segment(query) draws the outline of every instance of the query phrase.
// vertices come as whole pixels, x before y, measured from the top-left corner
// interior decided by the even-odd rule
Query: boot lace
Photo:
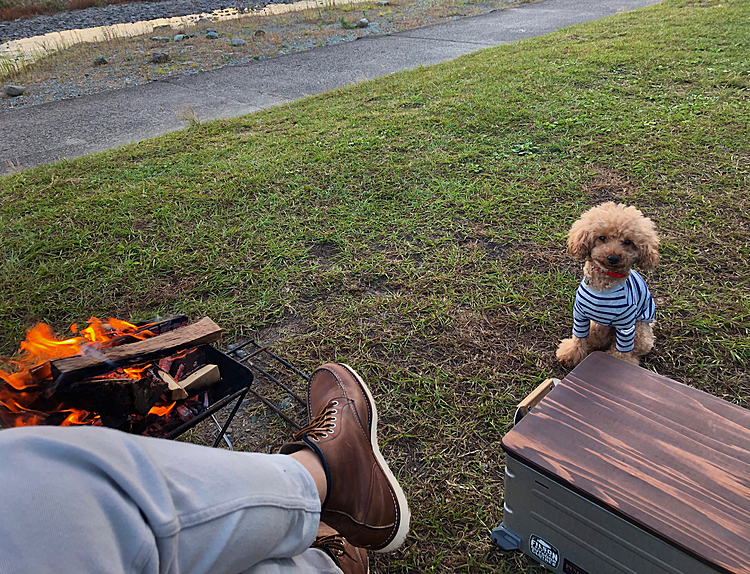
[[[326,438],[332,433],[336,426],[338,401],[332,400],[326,406],[321,413],[311,420],[307,427],[300,430],[293,434],[293,440],[298,441],[305,435],[313,441],[318,442],[322,438]]]
[[[347,551],[344,538],[339,534],[333,534],[319,537],[318,536],[311,546],[313,548],[318,548],[327,552],[336,558],[340,558],[345,555],[352,560],[357,561],[356,557],[352,555]]]

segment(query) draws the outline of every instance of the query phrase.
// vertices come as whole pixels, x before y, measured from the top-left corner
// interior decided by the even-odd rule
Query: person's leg
[[[235,574],[267,559],[292,557],[304,553],[315,539],[319,523],[320,502],[317,485],[305,467],[289,456],[241,453],[131,435],[103,428],[30,427],[0,431],[0,482],[7,493],[0,522],[0,556],[13,557],[11,561],[0,559],[0,574],[9,566],[14,573],[63,572],[203,572]]]
[[[364,547],[385,551],[397,548],[403,541],[408,531],[410,515],[404,494],[380,453],[377,441],[377,410],[369,390],[357,373],[347,365],[327,364],[315,370],[308,385],[308,414],[312,420],[308,426],[295,434],[296,443],[288,443],[280,450],[302,464],[313,477],[329,523],[337,524],[337,530],[322,522],[313,548],[293,559],[269,560],[256,565],[248,574],[285,574],[293,572],[328,571],[316,561],[321,559],[334,561],[345,574],[368,574],[369,562]]]
[[[259,563],[242,573],[243,574],[342,574],[342,570],[336,566],[332,559],[323,550],[311,548],[303,553],[290,558],[270,559]]]
[[[102,428],[27,427],[0,431],[0,482],[8,493],[0,522],[0,556],[13,556],[13,561],[0,560],[0,574],[11,564],[13,573],[54,571],[59,573],[87,571],[126,572],[236,573],[270,560],[297,557],[307,552],[319,525],[321,500],[325,501],[326,521],[354,545],[387,552],[401,545],[408,531],[409,512],[404,494],[379,451],[377,440],[377,411],[368,388],[353,370],[344,365],[328,364],[316,370],[308,387],[309,408],[318,415],[297,436],[302,442],[286,445],[282,451],[292,456],[239,453],[125,434]],[[366,555],[360,552],[351,567],[350,572],[367,572]]]
[[[289,456],[301,464],[309,472],[315,483],[321,503],[322,504],[325,499],[327,491],[327,481],[325,471],[320,458],[313,451],[306,449],[291,453]]]
[[[263,561],[242,574],[313,574],[318,573],[329,574],[369,574],[369,561],[365,550],[351,545],[338,533],[325,524],[321,523],[313,547],[302,554],[291,558]]]

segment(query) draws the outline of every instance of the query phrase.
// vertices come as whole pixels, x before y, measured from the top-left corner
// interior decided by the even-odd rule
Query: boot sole
[[[388,466],[379,449],[377,435],[377,411],[374,399],[368,387],[356,371],[347,364],[338,363],[348,371],[357,382],[369,402],[372,412],[372,419],[370,427],[370,439],[373,452],[378,463],[388,480],[390,486],[396,496],[400,515],[397,531],[390,543],[382,549],[372,551],[382,553],[394,551],[402,545],[408,533],[411,515],[405,495],[397,480]]]

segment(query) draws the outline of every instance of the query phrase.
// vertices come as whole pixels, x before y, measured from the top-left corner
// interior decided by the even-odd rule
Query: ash
[[[278,3],[290,3],[290,0],[163,0],[158,2],[138,2],[121,5],[112,5],[75,10],[40,16],[0,22],[0,43],[36,36],[58,31],[89,28],[124,23],[132,23],[160,18],[176,17],[202,13],[209,13],[215,10],[230,8],[250,11],[262,8],[269,4]]]

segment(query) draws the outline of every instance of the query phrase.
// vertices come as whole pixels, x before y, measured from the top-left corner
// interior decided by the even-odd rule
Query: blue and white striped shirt
[[[606,291],[596,291],[588,288],[583,280],[576,292],[573,312],[574,318],[573,334],[580,339],[589,335],[590,319],[601,325],[616,327],[616,344],[617,350],[624,353],[634,349],[635,321],[650,323],[655,319],[655,307],[653,299],[643,278],[636,271],[631,270],[626,282]]]

